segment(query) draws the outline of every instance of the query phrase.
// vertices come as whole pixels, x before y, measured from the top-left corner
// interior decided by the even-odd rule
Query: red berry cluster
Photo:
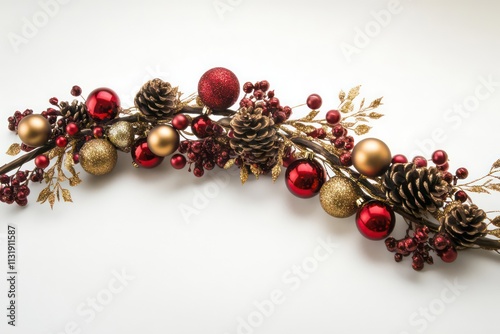
[[[29,171],[19,171],[11,176],[4,174],[0,175],[0,201],[4,203],[11,204],[16,203],[20,206],[25,206],[28,202],[27,198],[30,193],[30,190],[28,186],[30,180],[34,182],[40,182],[43,178],[43,169],[37,168],[31,172]]]
[[[412,268],[417,271],[423,270],[425,263],[429,264],[433,264],[433,259],[429,252],[432,249],[428,242],[429,238],[429,230],[427,226],[418,226],[411,237],[407,235],[404,239],[398,240],[392,237],[386,239],[385,243],[388,251],[396,253],[394,257],[396,262],[401,262],[403,258],[412,255]]]
[[[447,233],[437,233],[433,238],[429,240],[430,244],[433,245],[434,249],[439,257],[445,262],[449,263],[455,261],[458,255],[457,251]]]
[[[29,109],[27,109],[23,112],[17,111],[13,114],[13,116],[8,117],[8,128],[9,130],[17,133],[18,127],[19,122],[25,117],[30,115],[33,114],[33,110]]]
[[[275,124],[280,124],[287,120],[292,115],[292,109],[288,106],[281,106],[279,99],[275,95],[274,90],[269,90],[270,84],[266,79],[255,83],[247,82],[243,85],[243,91],[246,93],[244,97],[240,102],[240,107],[258,107],[262,108],[262,115],[271,117],[274,121]]]
[[[188,171],[191,171],[191,165],[194,164],[193,173],[195,176],[199,177],[203,176],[205,170],[212,170],[217,165],[218,167],[223,168],[231,156],[231,149],[213,137],[208,137],[200,140],[186,140],[181,142],[178,149],[180,153],[186,154],[187,158],[187,162],[190,166]],[[172,167],[179,169],[185,166],[186,162],[186,159],[182,159],[179,155],[174,155],[171,160]]]

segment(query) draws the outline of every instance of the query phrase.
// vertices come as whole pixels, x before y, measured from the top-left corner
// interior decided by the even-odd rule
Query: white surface
[[[353,219],[335,220],[322,211],[317,198],[305,200],[292,197],[281,180],[274,185],[267,177],[241,186],[235,174],[227,181],[226,174],[198,179],[185,171],[175,171],[166,163],[154,170],[133,169],[128,155],[120,153],[118,166],[111,176],[96,178],[83,174],[84,183],[72,190],[74,204],[56,203],[54,210],[34,203],[41,186],[34,187],[28,208],[1,205],[0,234],[4,237],[8,223],[18,225],[19,309],[17,329],[6,325],[6,280],[0,280],[1,333],[231,333],[429,333],[485,331],[496,328],[500,257],[480,251],[461,252],[455,264],[446,265],[436,258],[436,264],[417,274],[411,268],[409,258],[397,265],[382,243],[365,240],[357,233]],[[96,87],[109,86],[118,92],[124,105],[130,105],[137,89],[147,80],[157,76],[178,86],[187,94],[195,92],[200,74],[214,66],[231,68],[242,82],[268,79],[282,103],[300,105],[311,92],[323,96],[325,111],[337,105],[337,92],[362,83],[362,96],[371,99],[384,95],[385,105],[379,110],[387,116],[373,123],[372,136],[383,139],[395,153],[415,154],[436,129],[446,137],[435,145],[449,152],[452,168],[467,166],[473,177],[485,174],[499,155],[500,57],[498,12],[500,7],[495,1],[402,1],[395,7],[387,1],[269,1],[221,0],[228,10],[219,16],[212,0],[184,1],[73,1],[58,5],[57,11],[16,53],[9,39],[9,33],[22,34],[23,25],[43,10],[39,2],[4,0],[1,9],[0,152],[4,152],[18,138],[7,130],[5,119],[18,109],[33,108],[38,112],[47,107],[50,96],[68,99],[72,84],[79,84],[87,94]],[[330,238],[336,245],[331,254],[326,253],[307,278],[299,279],[290,271],[294,265],[314,265],[311,259],[321,242]],[[475,92],[488,93],[480,78],[496,82],[491,91],[467,117],[448,110],[472,101]],[[192,204],[200,193],[216,194],[187,224],[178,207]],[[255,304],[272,296],[280,303],[259,318]],[[473,197],[486,210],[499,209],[498,195]],[[98,297],[107,304],[92,318],[87,299]],[[5,240],[0,238],[0,272],[6,272]],[[114,280],[114,270],[135,277],[122,286]],[[380,26],[373,13],[390,8],[393,12]],[[360,48],[349,60],[341,50],[343,43]],[[240,319],[260,321],[256,327],[239,328]],[[358,31],[368,29],[372,37],[363,46]],[[462,290],[449,290],[448,282],[459,282]],[[11,160],[2,153],[0,164]],[[404,235],[400,225],[394,236]],[[433,147],[423,152],[429,157]]]

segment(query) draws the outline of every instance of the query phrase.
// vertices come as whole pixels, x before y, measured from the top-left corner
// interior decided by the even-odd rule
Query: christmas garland
[[[420,271],[426,264],[433,264],[433,252],[445,262],[454,262],[459,251],[468,248],[500,251],[500,216],[490,217],[473,203],[468,194],[500,191],[500,159],[495,162],[486,176],[470,182],[465,182],[469,171],[459,167],[454,174],[450,170],[447,153],[442,150],[435,151],[429,159],[418,155],[410,161],[402,154],[392,155],[387,145],[379,139],[367,138],[356,143],[352,134],[360,136],[370,132],[369,122],[384,116],[375,111],[382,103],[382,97],[367,103],[364,98],[357,104],[360,86],[339,93],[339,107],[319,117],[323,99],[317,94],[309,95],[306,104],[311,111],[304,117],[293,120],[291,107],[283,106],[266,79],[255,83],[247,82],[242,86],[244,94],[236,111],[228,109],[238,101],[241,86],[234,72],[220,67],[204,72],[198,84],[198,95],[181,99],[182,95],[178,88],[157,78],[145,83],[135,97],[135,108],[123,109],[116,93],[108,88],[97,88],[86,99],[61,102],[55,97],[48,101],[53,106],[36,115],[32,110],[16,111],[8,120],[10,130],[17,133],[22,143],[13,143],[6,153],[13,156],[23,151],[27,153],[0,168],[0,202],[26,206],[31,183],[46,183],[36,201],[53,207],[56,201],[73,201],[66,185],[75,186],[81,182],[77,165],[86,172],[97,176],[111,173],[117,161],[117,150],[130,152],[134,167],[155,168],[168,156],[174,169],[186,169],[197,177],[214,168],[239,168],[241,182],[245,183],[250,176],[269,175],[275,182],[285,166],[285,185],[295,196],[309,198],[319,195],[320,204],[327,213],[338,219],[356,215],[356,225],[362,235],[373,240],[383,240],[397,262],[411,256],[413,269]],[[390,236],[395,224],[395,214],[402,216],[408,226],[405,237],[397,240]],[[75,97],[81,96],[82,89],[75,85],[70,92]],[[33,170],[23,170],[24,164],[34,160]]]

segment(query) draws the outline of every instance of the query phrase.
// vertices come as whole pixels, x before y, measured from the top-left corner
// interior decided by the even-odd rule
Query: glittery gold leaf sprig
[[[15,156],[21,152],[21,145],[17,143],[13,143],[8,149],[6,153],[6,154],[11,156]]]

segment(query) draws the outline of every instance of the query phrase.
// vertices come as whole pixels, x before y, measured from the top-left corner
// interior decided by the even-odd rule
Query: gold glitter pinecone
[[[160,80],[162,79],[155,78],[145,83],[136,95],[134,102],[136,106],[143,114],[148,116],[167,117],[174,113],[180,102],[178,98],[179,96],[177,87],[172,87],[170,83]]]
[[[486,213],[473,204],[469,205],[458,202],[453,202],[445,208],[445,214],[441,219],[441,231],[445,231],[459,248],[465,248],[473,246],[475,241],[479,238],[485,236],[487,231],[487,225],[484,221],[486,218]]]
[[[451,185],[442,179],[441,172],[435,167],[426,167],[418,168],[411,162],[406,164],[393,164],[389,169],[382,177],[382,182],[387,198],[392,204],[400,206],[408,213],[417,217],[421,216],[425,212],[435,212],[444,205],[444,201],[443,197],[451,191]]]
[[[248,108],[242,107],[229,123],[235,136],[230,141],[230,145],[237,155],[241,157],[246,164],[256,164],[264,170],[268,170],[276,164],[280,145],[279,139],[272,118],[262,115],[262,109],[250,107]]]
[[[68,123],[73,122],[77,124],[81,129],[88,127],[91,122],[91,120],[88,115],[87,110],[85,103],[82,103],[74,99],[71,103],[64,101],[60,102],[60,109],[61,113],[66,119]]]

